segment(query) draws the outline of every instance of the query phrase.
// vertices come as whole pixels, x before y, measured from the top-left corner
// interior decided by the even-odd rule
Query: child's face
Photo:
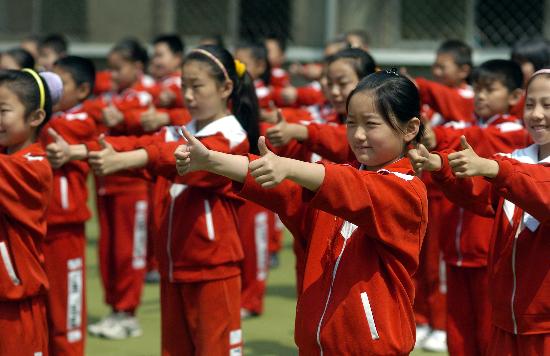
[[[113,81],[120,90],[126,89],[132,86],[138,79],[141,74],[143,69],[140,62],[135,62],[125,59],[120,53],[116,52],[111,52],[108,57],[108,64],[111,71]]]
[[[251,77],[255,80],[261,77],[261,75],[265,72],[266,68],[266,64],[264,61],[256,59],[252,56],[251,50],[245,48],[241,48],[236,50],[234,58],[245,64],[247,70]]]
[[[5,70],[18,70],[22,69],[18,64],[13,57],[7,54],[3,54],[1,55],[0,56],[0,69]]]
[[[358,161],[367,166],[371,171],[380,168],[402,156],[404,150],[405,142],[404,134],[396,131],[390,125],[377,111],[372,93],[366,92],[359,92],[352,97],[349,104],[348,118],[346,123],[347,127],[347,136],[348,142]]]
[[[38,53],[38,67],[48,71],[51,71],[55,62],[60,58],[59,54],[53,49],[49,47],[40,47]]]
[[[162,42],[158,43],[154,46],[154,52],[151,65],[153,65],[151,69],[157,78],[162,78],[179,71],[181,64],[181,57],[177,55],[172,52],[167,44]]]
[[[0,85],[0,146],[5,147],[12,147],[20,145],[29,139],[34,131],[35,124],[25,118],[25,107],[16,94],[10,89],[4,85]]]
[[[189,111],[192,117],[197,120],[209,120],[224,116],[227,111],[227,101],[232,89],[232,82],[227,82],[222,85],[211,75],[210,65],[199,61],[190,60],[185,63],[183,67],[182,82],[182,91],[186,107]]]
[[[540,75],[533,80],[529,86],[525,102],[524,111],[524,124],[534,142],[540,145],[550,145],[550,79],[545,75]]]
[[[474,84],[474,106],[475,114],[482,119],[488,119],[495,115],[504,114],[508,113],[510,107],[516,104],[518,99],[516,93],[511,93],[507,87],[499,80],[492,80],[490,81],[479,81]]]
[[[466,79],[469,74],[469,66],[460,66],[456,63],[454,58],[451,54],[445,53],[440,53],[436,55],[436,59],[432,67],[432,73],[436,81],[447,86],[452,87],[457,87],[461,85]]]
[[[326,92],[328,94],[328,98],[331,104],[337,113],[342,115],[346,113],[346,101],[348,96],[358,83],[359,79],[350,61],[346,59],[338,59],[330,64],[327,69]]]
[[[533,64],[531,62],[527,61],[522,61],[524,62],[518,63],[520,64],[523,76],[523,87],[525,88],[529,80],[534,73],[535,72],[535,68]]]
[[[63,92],[62,96],[57,104],[53,108],[54,112],[60,111],[64,111],[68,110],[77,105],[84,100],[88,96],[89,92],[89,86],[83,84],[79,86],[76,83],[71,73],[63,68],[58,66],[54,66],[53,72],[59,75],[62,81],[63,85]]]
[[[275,67],[281,67],[284,63],[285,59],[285,55],[281,48],[280,48],[279,44],[276,40],[272,39],[268,39],[265,41],[265,45],[267,49],[268,55],[268,59],[272,66]]]

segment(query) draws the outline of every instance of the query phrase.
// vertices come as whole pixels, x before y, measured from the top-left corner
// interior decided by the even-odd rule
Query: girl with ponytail
[[[237,209],[243,202],[231,191],[231,180],[205,172],[198,172],[182,177],[177,175],[173,152],[183,142],[180,127],[168,126],[155,135],[136,138],[124,137],[99,138],[99,142],[86,144],[89,151],[88,160],[97,175],[106,175],[125,170],[143,168],[156,179],[154,225],[158,232],[158,255],[161,275],[162,355],[189,354],[217,354],[241,353],[242,342],[240,324],[241,263],[243,254],[238,228]],[[185,105],[193,119],[186,126],[205,146],[228,153],[240,155],[257,151],[258,127],[258,104],[252,81],[243,63],[235,60],[227,50],[217,46],[202,46],[191,51],[184,60],[182,68],[182,88]],[[71,152],[82,152],[81,148],[72,145]]]

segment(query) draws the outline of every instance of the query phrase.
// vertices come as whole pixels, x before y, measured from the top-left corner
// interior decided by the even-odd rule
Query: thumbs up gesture
[[[190,134],[186,128],[182,125],[180,134],[188,143],[178,146],[174,153],[176,160],[176,168],[179,175],[184,175],[190,172],[203,169],[208,163],[210,154],[210,150],[200,142],[197,138]]]
[[[424,171],[433,171],[440,170],[442,165],[441,159],[439,155],[435,154],[431,154],[426,147],[422,144],[418,144],[417,148],[410,149],[408,152],[408,156],[417,175],[419,175]]]
[[[264,136],[261,136],[258,141],[258,146],[261,158],[250,162],[249,167],[250,173],[255,179],[258,184],[265,188],[271,188],[276,186],[281,183],[284,179],[288,177],[289,171],[288,167],[284,162],[285,159],[276,155],[270,151],[266,144]]]
[[[280,109],[277,109],[277,123],[266,131],[266,135],[269,140],[273,146],[278,147],[287,145],[292,139],[303,140],[307,138],[307,129],[305,126],[298,124],[288,123],[284,117]]]
[[[98,140],[102,148],[102,151],[94,151],[90,152],[88,158],[88,162],[96,175],[101,176],[108,175],[116,172],[122,169],[119,159],[119,153],[105,140],[105,136],[101,134]]]
[[[448,155],[449,164],[451,167],[456,177],[460,178],[464,178],[476,176],[485,176],[491,178],[498,174],[498,164],[493,160],[486,159],[478,156],[474,150],[467,141],[466,137],[463,135],[461,138],[461,144],[462,150]]]
[[[110,128],[114,127],[123,122],[124,118],[124,116],[120,110],[119,110],[111,103],[106,108],[102,109],[103,119],[105,125]]]
[[[168,113],[157,110],[155,106],[151,103],[147,110],[140,115],[140,121],[143,128],[145,132],[152,132],[156,131],[163,126],[170,124],[170,119]]]
[[[53,128],[49,128],[48,131],[49,136],[52,138],[53,142],[52,142],[46,146],[46,150],[47,158],[52,166],[52,167],[56,169],[62,166],[70,160],[70,148],[69,144],[65,141],[63,137],[58,134]]]

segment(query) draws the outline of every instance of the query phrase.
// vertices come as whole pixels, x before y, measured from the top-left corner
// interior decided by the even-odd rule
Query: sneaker
[[[415,348],[421,348],[423,344],[426,338],[427,338],[431,331],[431,329],[428,324],[417,324],[416,327],[416,337]]]
[[[116,318],[116,313],[112,313],[99,320],[98,322],[91,324],[88,325],[88,331],[92,336],[96,336],[97,337],[101,336],[101,332],[103,328],[110,324],[114,323]]]
[[[124,312],[119,312],[115,314],[115,317],[111,323],[106,323],[101,330],[100,335],[105,338],[109,339],[120,340],[132,337],[138,337],[142,335],[142,330],[136,317]]]
[[[423,344],[423,350],[433,352],[448,352],[447,345],[447,335],[445,331],[441,330],[434,329],[430,334],[425,340]]]
[[[149,284],[156,284],[160,282],[161,276],[160,278],[160,273],[156,270],[152,270],[148,272],[147,272],[145,276],[145,282]]]

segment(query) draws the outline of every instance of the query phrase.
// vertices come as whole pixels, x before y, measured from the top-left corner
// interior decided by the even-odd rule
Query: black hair
[[[25,108],[25,118],[28,118],[30,114],[39,109],[40,109],[40,92],[38,83],[32,74],[24,71],[14,70],[0,70],[0,86],[5,86],[13,91]],[[51,116],[52,112],[52,103],[49,88],[47,82],[38,74],[39,79],[42,83],[44,87],[45,97],[44,105],[45,117],[42,123],[38,126],[35,134],[38,135],[42,127],[47,123]]]
[[[363,45],[364,46],[368,46],[368,45],[370,41],[370,37],[367,31],[360,29],[355,29],[353,30],[347,31],[345,34],[346,38],[349,36],[355,36],[359,37]]]
[[[110,54],[115,52],[119,54],[126,60],[133,62],[141,62],[144,68],[146,68],[149,59],[147,51],[143,46],[137,39],[131,38],[126,38],[117,43],[111,50]]]
[[[236,45],[235,50],[243,49],[250,50],[251,56],[256,60],[262,61],[266,64],[265,71],[259,76],[266,86],[270,85],[271,79],[271,65],[268,59],[268,54],[266,46],[263,42],[242,42]]]
[[[200,42],[206,41],[210,42],[211,45],[214,45],[220,47],[225,48],[225,44],[223,38],[223,36],[219,34],[213,34],[215,35],[210,35],[202,36],[199,41]]]
[[[257,145],[259,134],[258,119],[259,121],[259,105],[253,81],[247,71],[240,79],[236,71],[234,58],[229,51],[221,47],[210,45],[205,45],[197,48],[208,52],[222,63],[230,79],[233,83],[233,90],[229,98],[232,112],[247,133],[250,146],[250,152],[257,154],[259,153]],[[196,51],[191,51],[184,59],[184,64],[190,61],[199,61],[203,63],[207,63],[210,67],[211,73],[216,80],[222,85],[226,80],[224,73],[217,63],[203,53]]]
[[[68,43],[66,39],[63,35],[59,34],[49,34],[40,40],[38,47],[41,48],[45,48],[45,47],[53,49],[58,55],[66,55],[68,48]]]
[[[470,46],[463,41],[455,39],[452,39],[444,41],[437,50],[437,54],[448,54],[452,56],[455,63],[459,66],[466,65],[471,68],[473,67],[472,60],[472,50]]]
[[[92,61],[86,58],[75,56],[68,56],[58,59],[54,64],[54,66],[57,66],[70,73],[77,86],[87,83],[90,87],[90,94],[92,94],[94,89],[96,73],[95,67]]]
[[[353,68],[359,79],[361,79],[366,76],[375,72],[376,70],[376,64],[374,58],[367,52],[359,48],[348,48],[340,51],[326,58],[327,66],[334,62],[340,59],[345,59],[351,61]]]
[[[403,132],[400,125],[408,123],[413,118],[421,118],[420,113],[420,96],[417,87],[412,81],[405,77],[398,74],[396,69],[379,71],[371,74],[362,79],[348,97],[346,104],[346,111],[348,111],[351,98],[356,94],[361,92],[368,91],[373,93],[376,109],[395,131]],[[424,127],[421,120],[419,130],[413,141],[420,142],[424,134]]]
[[[546,67],[550,65],[550,41],[540,37],[535,38],[531,38],[520,40],[513,45],[511,53],[511,60],[512,60],[518,63],[529,62],[533,65],[535,71]]]
[[[265,37],[264,41],[271,40],[275,41],[278,45],[282,52],[286,52],[287,48],[287,41],[282,37],[275,34],[269,34]]]
[[[180,36],[176,34],[163,34],[154,38],[153,43],[155,45],[162,43],[166,44],[170,50],[173,54],[183,56],[184,51],[185,47],[184,43]]]
[[[518,88],[522,88],[523,82],[523,74],[520,65],[512,60],[494,59],[485,62],[475,69],[472,75],[473,83],[480,83],[496,81],[501,82],[510,92]]]
[[[4,52],[3,55],[7,55],[13,58],[18,65],[21,69],[26,68],[34,69],[35,65],[35,61],[33,56],[27,51],[22,48],[13,48]]]

